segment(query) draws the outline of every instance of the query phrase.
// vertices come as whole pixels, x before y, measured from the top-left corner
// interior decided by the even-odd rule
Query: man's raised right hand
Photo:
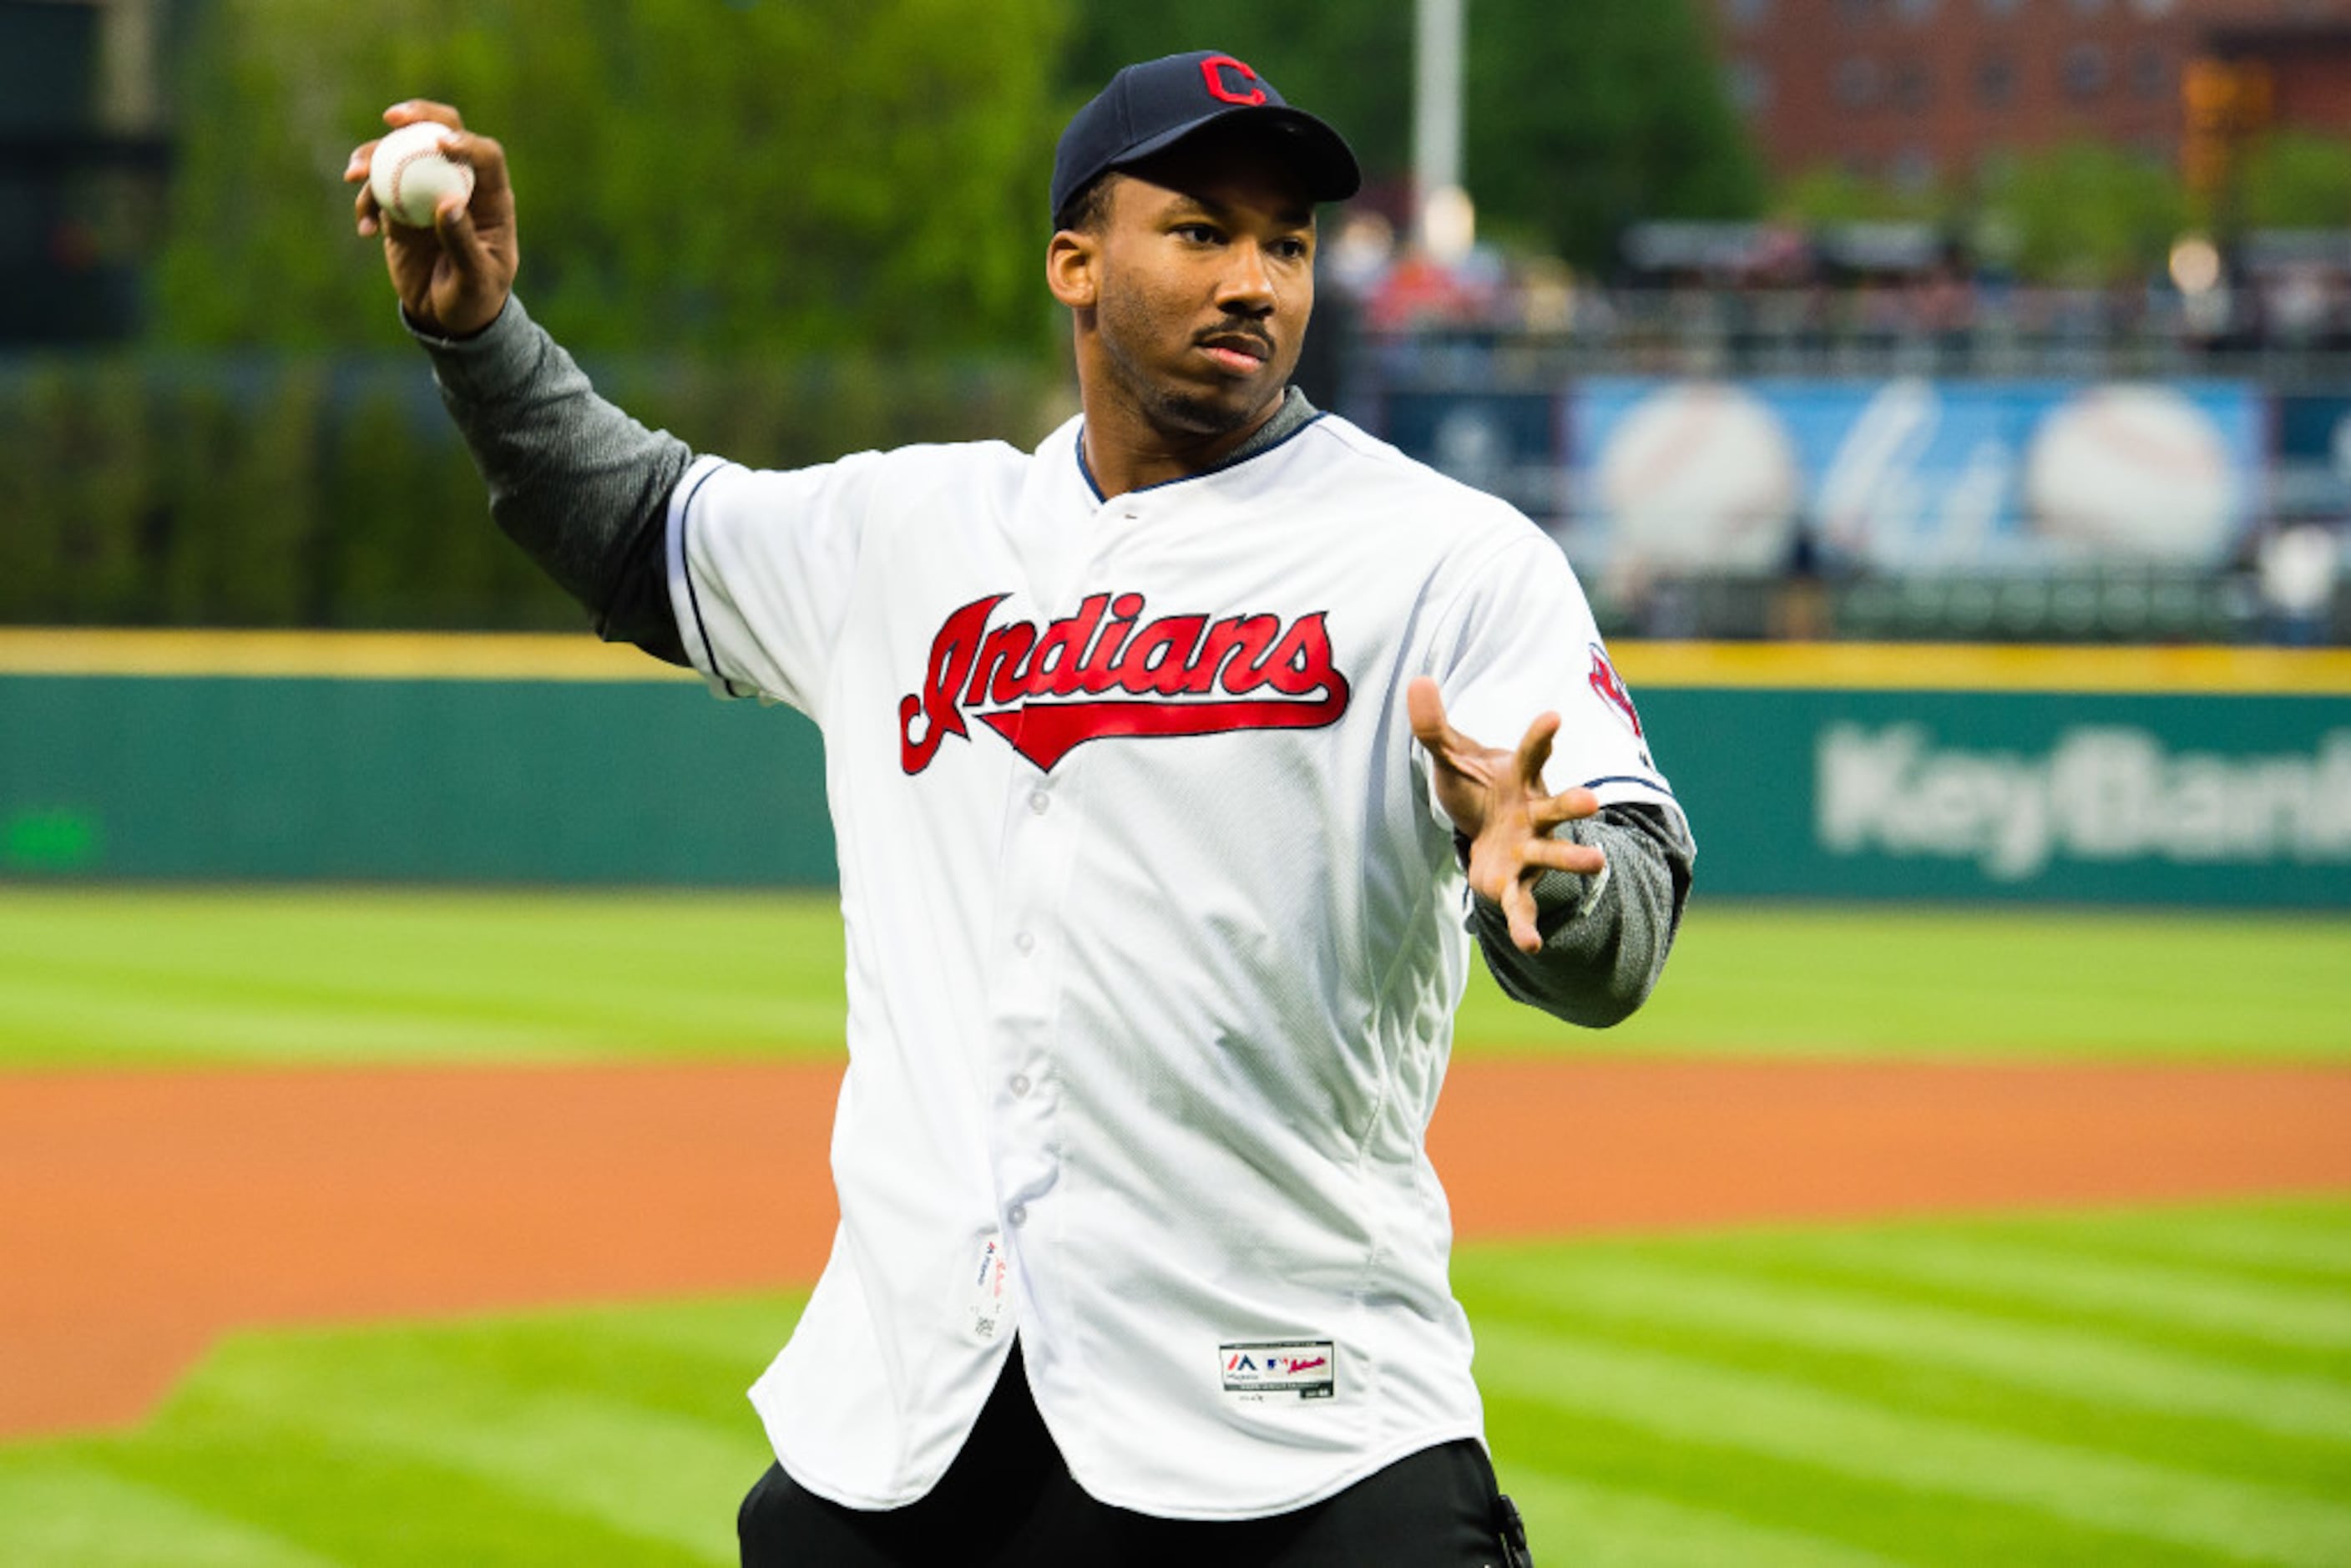
[[[452,160],[470,165],[475,177],[470,201],[453,193],[443,200],[430,229],[411,228],[385,218],[368,184],[375,141],[355,148],[345,172],[345,183],[359,184],[354,211],[360,235],[381,235],[386,265],[401,303],[413,324],[428,333],[453,338],[469,335],[488,326],[502,311],[519,264],[514,202],[502,146],[493,139],[465,131],[458,111],[446,105],[414,99],[389,108],[382,117],[391,129],[430,120],[451,128],[444,150]]]

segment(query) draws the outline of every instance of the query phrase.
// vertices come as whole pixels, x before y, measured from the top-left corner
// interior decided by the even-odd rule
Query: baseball
[[[1786,555],[1804,484],[1797,453],[1782,419],[1754,392],[1728,383],[1689,382],[1668,384],[1641,399],[1611,431],[1596,459],[1596,488],[1610,517],[1615,544],[1652,566],[1668,569],[1719,567],[1757,571],[1774,570]]]
[[[435,121],[422,121],[393,130],[379,141],[371,160],[370,186],[386,217],[409,227],[430,228],[442,199],[452,193],[469,197],[475,183],[472,167],[447,158],[441,148],[449,128]]]
[[[2037,534],[2074,547],[2185,563],[2214,563],[2227,553],[2248,502],[2224,433],[2208,412],[2170,386],[2113,382],[2079,391],[2041,422],[2027,450],[2023,483],[2024,499]]]

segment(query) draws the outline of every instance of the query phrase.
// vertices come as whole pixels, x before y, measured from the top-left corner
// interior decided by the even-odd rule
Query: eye
[[[1276,255],[1285,259],[1296,261],[1306,259],[1310,253],[1309,244],[1303,238],[1292,237],[1275,241],[1270,248]]]
[[[1221,236],[1214,226],[1204,223],[1189,223],[1176,226],[1172,232],[1178,237],[1189,243],[1206,245],[1217,243]]]

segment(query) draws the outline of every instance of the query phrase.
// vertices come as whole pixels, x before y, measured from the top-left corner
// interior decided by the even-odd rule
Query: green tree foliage
[[[163,335],[183,343],[316,347],[386,341],[393,307],[372,245],[354,238],[341,172],[350,148],[381,132],[382,108],[410,96],[449,100],[507,146],[517,189],[525,291],[538,314],[575,347],[748,350],[1038,346],[1051,318],[1039,279],[1065,0],[423,0],[391,11],[298,0],[216,0],[182,60],[183,159],[157,288]]]
[[[1616,235],[1629,222],[1652,218],[1740,218],[1759,212],[1763,183],[1760,165],[1725,96],[1711,46],[1690,5],[1679,0],[1561,5],[1557,0],[1481,0],[1470,7],[1468,183],[1497,226],[1520,229],[1583,265],[1611,261]]]
[[[1865,179],[1834,165],[1821,165],[1800,171],[1775,187],[1771,204],[1773,214],[1782,221],[1802,225],[1821,225],[1857,222],[1928,220],[1943,216],[1944,201],[1939,193],[1903,192],[1886,182]]]
[[[1741,217],[1760,206],[1761,171],[1722,93],[1712,50],[1687,0],[1564,5],[1554,0],[1473,0],[1467,17],[1465,179],[1488,229],[1589,265],[1605,264],[1623,224],[1643,217]],[[1410,181],[1413,100],[1413,5],[1406,0],[1323,0],[1311,6],[1268,6],[1259,0],[1195,0],[1177,10],[1090,0],[1079,13],[1070,49],[1069,89],[1074,102],[1093,92],[1122,64],[1190,48],[1226,48],[1262,68],[1289,99],[1329,120],[1351,139],[1372,183],[1399,187]]]
[[[2170,246],[2198,217],[2198,205],[2171,163],[2133,152],[2088,142],[2073,142],[2010,155],[1986,174],[1979,186],[1908,192],[1827,167],[1803,171],[1775,187],[1771,207],[1789,222],[1815,225],[1876,218],[1938,222],[1949,233],[1968,236],[1980,259],[2006,267],[2032,281],[2077,284],[2115,282],[2159,271]],[[2318,142],[2278,163],[2274,211],[2303,210],[2314,214],[2299,221],[2264,215],[2259,222],[2334,223],[2351,207],[2351,155],[2334,154],[2332,144]]]
[[[1984,216],[2016,236],[2015,261],[2020,273],[2040,280],[2102,283],[2129,278],[2160,267],[2170,245],[2187,224],[2188,204],[2179,174],[2168,164],[2121,150],[2088,143],[2071,143],[2022,156],[1984,193]]]
[[[2303,131],[2282,131],[2269,135],[2245,153],[2237,176],[2241,220],[2252,226],[2291,228],[2339,227],[2351,221],[2351,144],[2342,138]]]
[[[489,522],[480,478],[435,398],[418,355],[406,351],[371,356],[54,355],[0,363],[0,450],[39,455],[0,469],[0,623],[511,629],[580,627],[586,616]],[[710,449],[766,465],[790,466],[915,440],[1038,439],[1057,418],[1050,371],[1028,359],[958,362],[852,357],[673,357],[599,361],[599,382],[622,405]]]

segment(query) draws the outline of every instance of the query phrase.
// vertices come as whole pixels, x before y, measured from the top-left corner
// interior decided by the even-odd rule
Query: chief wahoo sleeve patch
[[[1592,664],[1588,678],[1590,686],[1600,698],[1618,714],[1630,727],[1635,737],[1645,738],[1642,723],[1632,697],[1604,650],[1595,643],[1591,646]]]

